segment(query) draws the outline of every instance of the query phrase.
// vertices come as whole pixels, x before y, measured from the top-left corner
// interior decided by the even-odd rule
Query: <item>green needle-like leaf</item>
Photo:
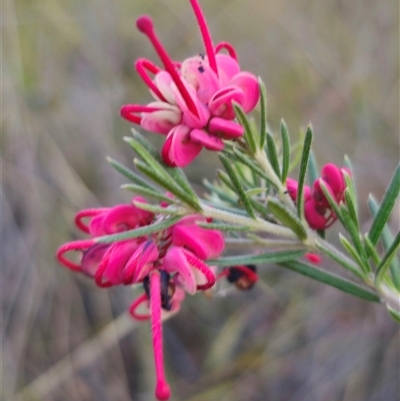
[[[169,203],[174,203],[173,199],[170,198],[158,191],[137,185],[133,184],[125,184],[121,186],[121,188],[147,197],[162,201],[165,201]]]
[[[339,234],[339,238],[342,245],[349,254],[358,264],[364,272],[368,272],[370,270],[369,267],[365,261],[360,255],[358,251],[342,234]]]
[[[348,188],[347,187],[344,193],[345,198],[345,202],[349,212],[350,217],[356,226],[358,227],[358,219],[356,207],[354,201],[351,190]]]
[[[260,91],[260,111],[261,115],[260,128],[260,149],[264,149],[265,143],[266,143],[267,125],[267,97],[265,85],[261,78],[259,77],[258,79]]]
[[[173,225],[178,222],[181,218],[181,216],[173,216],[175,217],[168,218],[158,223],[157,223],[136,229],[125,231],[117,234],[113,234],[95,238],[95,243],[110,243],[127,240],[149,235],[158,232],[167,228]]]
[[[244,128],[244,138],[246,142],[250,152],[254,155],[255,154],[257,150],[257,146],[256,141],[251,128],[251,125],[245,113],[239,104],[235,103],[233,103],[234,110],[236,115],[236,117],[239,122]]]
[[[376,245],[380,237],[386,223],[389,217],[400,191],[400,163],[396,169],[392,177],[388,187],[386,191],[382,201],[376,214],[368,235],[373,245]]]
[[[253,207],[252,207],[249,199],[246,194],[244,189],[239,179],[231,165],[228,159],[223,155],[219,154],[220,159],[230,179],[230,180],[233,185],[244,208],[250,217],[254,219],[256,218]]]
[[[138,159],[134,159],[134,163],[137,168],[144,174],[157,183],[162,187],[169,191],[179,199],[186,204],[190,205],[194,210],[201,210],[199,203],[198,205],[198,200],[194,200],[194,199],[188,196],[188,194],[173,181],[163,179],[166,177],[160,175],[149,166],[145,163]]]
[[[281,183],[285,183],[288,176],[290,164],[290,139],[287,126],[284,120],[282,118],[280,127],[282,146],[282,166]]]
[[[307,237],[307,233],[300,220],[291,210],[275,199],[271,197],[268,201],[267,207],[269,211],[283,224],[293,231],[297,236],[301,240],[305,240]]]
[[[367,234],[364,236],[364,240],[365,248],[367,253],[372,259],[375,265],[377,266],[381,263],[381,259],[375,247],[370,240]]]
[[[267,155],[273,169],[276,174],[280,179],[281,176],[279,163],[276,148],[273,136],[268,132],[267,135]]]
[[[214,223],[200,222],[195,223],[202,228],[219,230],[220,231],[235,232],[248,231],[250,227],[234,225],[225,223]]]
[[[357,265],[349,258],[340,252],[330,244],[322,239],[317,238],[315,242],[318,249],[323,253],[338,263],[343,267],[362,279],[364,279],[364,275]]]
[[[374,302],[380,302],[380,298],[375,293],[364,287],[358,284],[326,271],[315,267],[307,263],[296,261],[292,261],[279,264],[291,270],[318,281],[336,288],[342,291],[366,300]]]
[[[279,251],[257,254],[252,254],[236,256],[222,257],[218,259],[213,260],[209,260],[206,262],[210,265],[222,267],[232,266],[239,265],[256,264],[273,263],[277,263],[284,262],[295,259],[301,256],[305,252],[296,250],[289,250],[285,251]]]
[[[306,132],[303,146],[302,155],[300,163],[300,169],[298,182],[297,203],[297,213],[301,220],[305,219],[304,218],[304,198],[303,194],[307,169],[311,147],[313,133],[312,132],[312,127],[313,126],[309,125]]]
[[[107,160],[114,169],[120,173],[125,177],[133,182],[138,185],[144,187],[155,190],[157,189],[133,171],[123,165],[117,161],[109,157],[108,156]]]
[[[318,180],[319,174],[317,165],[313,151],[310,151],[308,166],[308,182],[311,187],[317,178]]]
[[[388,269],[392,260],[399,250],[400,246],[400,232],[398,232],[393,242],[386,253],[377,269],[376,276],[376,281],[377,285],[383,280],[384,276]]]

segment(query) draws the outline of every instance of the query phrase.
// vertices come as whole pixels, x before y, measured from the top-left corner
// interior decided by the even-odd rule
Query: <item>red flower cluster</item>
[[[111,243],[107,243],[102,240],[103,236],[122,232],[143,227],[156,221],[158,216],[141,209],[133,205],[118,205],[111,208],[85,209],[78,213],[75,220],[77,226],[84,232],[90,235],[90,239],[73,241],[65,244],[58,249],[57,256],[61,263],[72,270],[81,272],[93,278],[98,286],[103,287],[122,285],[142,284],[145,291],[130,307],[130,312],[133,317],[140,320],[151,319],[156,371],[157,375],[156,396],[159,400],[167,400],[170,396],[170,390],[165,378],[163,363],[161,317],[166,315],[177,312],[186,293],[193,295],[199,290],[206,290],[213,286],[216,280],[212,269],[204,262],[206,259],[218,257],[223,251],[225,244],[223,234],[216,230],[200,228],[196,223],[207,221],[202,215],[190,215],[183,218],[174,225],[160,232],[138,238],[122,240]],[[66,253],[74,251],[82,253],[78,264],[66,257]],[[146,202],[141,198],[133,198],[137,202]],[[89,219],[85,224],[84,219]]]
[[[203,38],[205,53],[185,60],[181,63],[172,60],[156,35],[151,18],[147,16],[140,17],[137,21],[137,28],[149,38],[164,67],[160,68],[147,59],[139,59],[135,64],[138,73],[148,87],[155,100],[147,105],[129,104],[122,107],[120,115],[129,121],[140,125],[148,131],[166,135],[166,140],[162,149],[162,157],[167,165],[183,167],[191,163],[199,154],[203,147],[209,150],[219,151],[224,148],[223,140],[233,140],[243,136],[244,128],[234,121],[235,115],[233,108],[233,102],[240,104],[246,113],[252,111],[259,100],[259,88],[257,78],[251,73],[241,71],[234,48],[228,43],[223,42],[214,46],[204,17],[197,0],[190,0]],[[227,50],[228,54],[219,54],[222,49]]]
[[[303,191],[304,199],[304,211],[306,219],[311,228],[320,230],[328,228],[336,221],[337,217],[330,206],[328,201],[321,187],[321,181],[325,184],[331,195],[338,204],[344,201],[344,192],[346,188],[346,185],[342,169],[333,164],[326,164],[322,169],[321,174],[321,178],[316,179],[313,184],[312,188],[305,186]],[[288,178],[286,182],[286,186],[289,194],[293,201],[296,201],[297,197],[297,190],[298,184],[295,180]]]

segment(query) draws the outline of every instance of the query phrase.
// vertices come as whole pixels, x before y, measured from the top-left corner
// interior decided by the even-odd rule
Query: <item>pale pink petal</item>
[[[225,245],[224,238],[221,232],[216,230],[202,228],[196,225],[185,226],[181,225],[175,225],[172,230],[172,243],[176,246],[181,246],[187,248],[195,255],[201,259],[205,260],[205,259],[217,257],[222,253]]]
[[[172,105],[175,105],[176,103],[175,97],[172,89],[173,81],[170,74],[165,71],[161,71],[155,75],[154,82],[156,86],[163,96],[167,102],[168,102]]]
[[[220,81],[221,87],[227,86],[231,79],[240,72],[240,67],[236,60],[229,55],[223,54],[216,54],[216,60],[218,68],[219,79]]]
[[[201,56],[197,56],[188,59],[183,62],[181,71],[183,77],[196,91],[198,99],[203,103],[206,104],[214,93],[220,88],[218,77],[209,65]]]
[[[172,128],[176,126],[181,122],[182,118],[182,114],[178,107],[167,104],[169,103],[157,102],[153,102],[148,105],[157,109],[157,110],[150,112],[144,112],[141,114],[142,118],[140,124],[143,128],[150,132],[158,133],[163,134],[167,134]]]
[[[260,95],[259,86],[257,78],[253,74],[246,72],[241,72],[233,77],[229,85],[240,87],[244,93],[244,99],[243,103],[240,103],[244,111],[247,113],[254,109],[258,102]]]
[[[170,247],[167,252],[164,258],[163,263],[164,270],[170,273],[174,273],[175,272],[179,274],[179,283],[185,290],[187,292],[192,295],[196,292],[196,278],[192,269],[189,264],[185,255],[182,248],[178,247]]]
[[[180,125],[170,131],[162,148],[162,157],[166,164],[171,166],[184,167],[191,163],[199,154],[202,149],[202,145],[191,140],[189,133],[190,129],[184,125]]]
[[[225,119],[231,120],[235,118],[235,113],[233,107],[233,101],[241,105],[245,104],[245,93],[239,86],[229,85],[216,92],[210,100],[209,104],[209,108],[212,115],[221,117]]]
[[[190,133],[190,137],[191,141],[195,143],[200,144],[205,147],[209,150],[217,151],[221,151],[224,147],[224,144],[221,139],[215,136],[211,135],[204,130],[197,129],[193,129]]]
[[[235,122],[231,121],[218,117],[213,117],[210,121],[208,127],[208,131],[212,134],[223,138],[228,140],[231,139],[236,139],[240,137],[244,134],[244,127],[239,124]]]

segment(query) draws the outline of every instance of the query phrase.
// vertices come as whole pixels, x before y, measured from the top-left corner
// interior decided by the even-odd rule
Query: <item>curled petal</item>
[[[110,234],[124,231],[135,228],[140,222],[143,215],[142,211],[134,206],[121,204],[114,207],[104,216],[103,223],[103,228],[105,233]]]
[[[191,267],[184,253],[183,248],[177,247],[172,247],[168,249],[168,250],[164,258],[163,263],[163,267],[167,272],[171,273],[175,272],[179,274],[179,279],[177,278],[179,284],[183,287],[185,291],[192,295],[195,294],[197,288],[196,285],[196,278],[194,272]]]
[[[127,261],[122,275],[124,284],[130,284],[142,281],[144,277],[148,275],[153,265],[159,258],[159,254],[157,246],[151,241],[146,241],[137,247],[137,248],[133,254],[132,253]]]
[[[242,89],[244,93],[244,102],[240,103],[243,108],[243,110],[247,113],[254,109],[258,102],[260,95],[259,86],[257,78],[253,74],[246,72],[241,72],[234,76],[229,84],[231,86],[236,86]]]
[[[191,140],[189,133],[190,129],[184,125],[180,125],[171,130],[171,131],[168,135],[162,149],[162,157],[166,164],[173,166],[184,167],[191,163],[199,154],[202,149],[202,145]]]
[[[224,144],[223,141],[219,138],[213,135],[211,135],[204,130],[197,129],[193,129],[190,133],[190,138],[192,142],[198,144],[199,146],[203,146],[209,150],[216,151],[220,151],[224,148]]]
[[[101,275],[114,285],[122,284],[123,280],[123,272],[126,265],[130,259],[132,255],[138,248],[138,244],[136,240],[129,240],[115,243],[111,246],[109,258],[107,265]]]
[[[99,244],[94,245],[84,252],[81,263],[82,272],[91,277],[94,277],[97,270],[101,262],[103,257],[110,246],[110,244]]]
[[[298,183],[297,181],[290,178],[287,178],[286,183],[286,187],[289,195],[294,202],[296,202],[297,198],[298,187]],[[304,200],[306,201],[312,197],[311,191],[310,187],[304,185],[303,190]]]
[[[182,249],[188,262],[193,269],[196,279],[197,286],[197,290],[205,290],[211,288],[215,283],[215,276],[211,268],[189,251]]]
[[[91,236],[96,237],[101,236],[106,234],[103,228],[103,223],[106,212],[101,214],[97,215],[92,218],[89,224],[89,232]],[[108,211],[112,210],[110,208],[106,210]]]
[[[88,225],[83,222],[82,219],[87,218],[91,218],[98,215],[103,214],[109,210],[109,208],[96,208],[92,209],[86,209],[82,210],[76,214],[75,218],[75,222],[76,226],[84,232],[89,234],[90,233],[90,229]]]
[[[156,98],[164,101],[165,99],[163,95],[155,83],[153,82],[148,73],[148,71],[153,74],[159,73],[162,70],[150,61],[146,59],[138,59],[135,63],[135,67],[139,75],[149,88]]]
[[[306,219],[308,223],[312,229],[321,230],[327,228],[328,221],[331,216],[329,214],[326,218],[325,214],[329,211],[325,209],[318,208],[313,198],[311,198],[305,202],[304,210]]]
[[[244,128],[240,124],[218,117],[213,117],[210,121],[208,126],[208,130],[211,134],[216,135],[228,140],[232,139],[236,139],[240,137],[244,134]]]
[[[141,116],[138,115],[138,113],[151,113],[160,110],[160,107],[153,107],[141,105],[133,104],[129,104],[123,106],[120,111],[121,116],[125,119],[133,123],[138,124],[140,125],[142,120]],[[165,103],[160,103],[163,104]],[[163,109],[162,107],[161,110]]]
[[[81,265],[74,262],[66,258],[65,254],[72,251],[74,252],[78,251],[80,252],[84,252],[94,245],[95,243],[93,239],[78,241],[73,241],[65,244],[60,247],[57,251],[56,256],[60,263],[72,270],[81,272],[82,270]]]
[[[232,78],[240,72],[240,67],[237,61],[236,53],[232,46],[227,43],[220,43],[216,49],[216,52],[223,48],[225,48],[229,51],[229,55],[223,54],[217,54],[216,58],[218,69],[220,83],[222,87],[227,86]]]
[[[343,193],[346,187],[344,178],[341,169],[333,164],[326,164],[321,171],[321,178],[329,185],[338,201],[342,198]]]
[[[177,224],[179,225],[174,226],[172,230],[172,242],[175,246],[182,247],[190,250],[193,254],[201,259],[205,260],[205,259],[218,257],[224,249],[225,245],[224,238],[221,232],[216,230],[202,228],[196,225],[192,225],[186,226]]]
[[[216,92],[210,100],[209,104],[209,108],[212,115],[221,117],[225,119],[231,120],[235,118],[235,114],[233,106],[233,102],[243,105],[245,101],[245,93],[239,86],[229,85]]]

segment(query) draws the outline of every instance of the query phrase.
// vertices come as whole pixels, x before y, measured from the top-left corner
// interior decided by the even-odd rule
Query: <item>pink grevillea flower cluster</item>
[[[257,78],[249,72],[241,71],[235,50],[229,43],[222,42],[214,46],[204,17],[197,0],[190,0],[203,38],[205,53],[185,60],[181,63],[173,61],[155,34],[151,17],[141,16],[137,21],[137,29],[148,37],[163,65],[162,69],[146,59],[138,59],[135,64],[138,74],[146,84],[155,100],[147,105],[129,104],[122,107],[121,114],[125,119],[141,126],[148,131],[166,135],[166,139],[162,149],[162,157],[167,165],[183,167],[191,163],[199,154],[203,148],[217,152],[224,148],[223,140],[234,140],[241,137],[244,132],[243,127],[234,121],[235,115],[232,102],[238,103],[246,113],[254,109],[259,99],[259,88]],[[224,49],[228,54],[220,53]]]
[[[315,180],[312,187],[304,186],[303,194],[304,198],[304,212],[306,220],[312,229],[321,230],[329,228],[336,220],[337,218],[321,188],[321,182],[323,182],[332,196],[338,204],[344,201],[344,193],[346,186],[343,173],[344,169],[341,169],[333,164],[326,164],[321,171],[321,177]],[[288,178],[286,184],[288,192],[292,200],[296,201],[297,197],[297,190],[298,184],[295,180]]]
[[[210,258],[217,258],[222,252],[225,246],[223,234],[216,230],[200,228],[196,223],[207,221],[203,216],[194,214],[184,217],[172,226],[157,233],[132,239],[126,239],[110,243],[104,242],[104,235],[115,234],[142,227],[157,221],[158,217],[131,204],[132,205],[119,205],[109,208],[86,209],[77,214],[75,221],[78,228],[90,235],[89,239],[69,242],[60,247],[57,253],[58,259],[64,266],[93,278],[96,284],[101,287],[142,284],[145,292],[130,305],[130,314],[137,320],[151,320],[155,364],[157,380],[155,394],[160,401],[169,399],[171,391],[165,378],[163,361],[161,320],[163,316],[177,312],[186,293],[193,295],[199,290],[207,290],[214,285],[216,279],[212,270],[204,261]],[[80,252],[79,262],[74,262],[65,255],[71,252]],[[135,202],[145,202],[143,198],[136,197]]]

